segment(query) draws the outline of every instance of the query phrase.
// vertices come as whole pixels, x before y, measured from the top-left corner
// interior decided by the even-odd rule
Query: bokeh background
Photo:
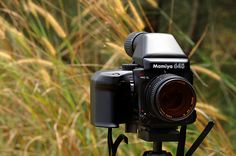
[[[0,156],[63,156],[94,155],[108,155],[106,140],[107,130],[93,127],[90,123],[90,91],[89,86],[91,74],[99,70],[118,68],[123,63],[128,63],[132,60],[125,53],[123,49],[123,41],[130,32],[139,31],[172,33],[191,60],[191,67],[194,73],[195,80],[194,84],[198,97],[197,109],[198,119],[194,125],[189,126],[187,133],[187,141],[186,150],[188,149],[210,119],[216,120],[216,126],[194,155],[227,156],[235,155],[236,145],[236,72],[236,14],[235,10],[236,2],[232,0],[110,0],[0,0]],[[126,134],[129,138],[129,145],[121,144],[117,155],[127,155],[132,156],[141,155],[143,151],[151,149],[152,145],[139,139],[133,134]],[[164,148],[175,153],[176,143],[165,143]],[[123,132],[125,128],[122,126],[114,131],[114,137]]]

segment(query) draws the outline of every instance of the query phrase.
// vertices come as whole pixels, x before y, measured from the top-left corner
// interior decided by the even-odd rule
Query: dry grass
[[[26,1],[18,1],[16,0],[10,1],[5,0],[0,2],[0,68],[1,72],[0,81],[0,155],[4,156],[13,155],[21,155],[26,156],[33,155],[50,156],[66,155],[64,156],[83,155],[103,155],[107,154],[106,133],[104,129],[95,128],[90,124],[89,81],[91,75],[96,70],[118,67],[121,61],[127,62],[131,59],[124,53],[123,46],[123,41],[130,32],[143,30],[147,19],[142,12],[143,11],[136,8],[137,4],[131,0],[126,3],[120,0],[112,1],[113,0],[103,1],[105,0],[92,1],[82,0],[70,2],[64,1],[54,2],[43,0],[36,2],[30,0]],[[190,146],[192,141],[207,122],[207,115],[216,120],[217,125],[214,130],[197,152],[197,155],[233,155],[233,151],[228,137],[221,125],[219,121],[226,120],[226,117],[219,112],[218,109],[207,103],[198,103],[198,120],[195,125],[190,127],[189,133],[192,137],[188,139],[187,145]],[[149,149],[150,145],[140,140],[134,135],[129,135],[131,146],[122,145],[118,152],[119,155],[140,155],[141,151]],[[221,77],[210,69],[204,68],[199,65],[193,65],[192,69],[197,73],[206,75],[209,79],[221,81]],[[146,1],[155,8],[158,8],[158,4],[152,0]],[[124,131],[116,130],[115,135]],[[171,145],[165,148],[173,149]],[[195,45],[198,47],[202,40]],[[65,8],[70,7],[70,10]]]

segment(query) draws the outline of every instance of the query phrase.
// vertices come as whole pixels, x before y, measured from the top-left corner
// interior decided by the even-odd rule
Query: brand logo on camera
[[[153,66],[153,69],[184,69],[185,68],[185,64],[183,63],[177,63],[173,64],[153,64],[152,68]]]

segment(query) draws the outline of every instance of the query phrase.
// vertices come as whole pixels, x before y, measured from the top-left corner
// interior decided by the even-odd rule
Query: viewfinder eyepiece
[[[135,50],[135,41],[139,35],[147,33],[145,32],[132,32],[134,33],[130,33],[126,39],[124,43],[124,48],[127,54],[131,57],[132,57]]]

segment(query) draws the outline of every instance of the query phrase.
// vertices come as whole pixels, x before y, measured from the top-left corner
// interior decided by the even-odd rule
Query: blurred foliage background
[[[195,86],[198,96],[197,110],[198,114],[198,121],[188,129],[186,149],[190,147],[193,141],[199,134],[210,118],[216,120],[216,126],[198,150],[195,155],[235,155],[236,143],[236,123],[235,119],[236,99],[235,64],[236,54],[236,15],[235,8],[236,2],[232,0],[220,0],[216,1],[210,0],[180,0],[81,0],[0,0],[0,7],[0,135],[0,155],[5,156],[21,155],[26,156],[49,156],[108,155],[106,140],[106,129],[92,127],[90,123],[89,79],[96,70],[117,68],[123,63],[128,63],[132,60],[125,53],[123,49],[123,42],[129,33],[135,31],[142,31],[172,33],[188,55],[191,60],[195,79]],[[152,145],[139,139],[133,134],[128,134],[130,145],[121,144],[118,155],[141,155],[144,150],[151,149]],[[166,143],[165,148],[175,153],[176,143]],[[123,132],[123,127],[115,130],[114,137]]]

